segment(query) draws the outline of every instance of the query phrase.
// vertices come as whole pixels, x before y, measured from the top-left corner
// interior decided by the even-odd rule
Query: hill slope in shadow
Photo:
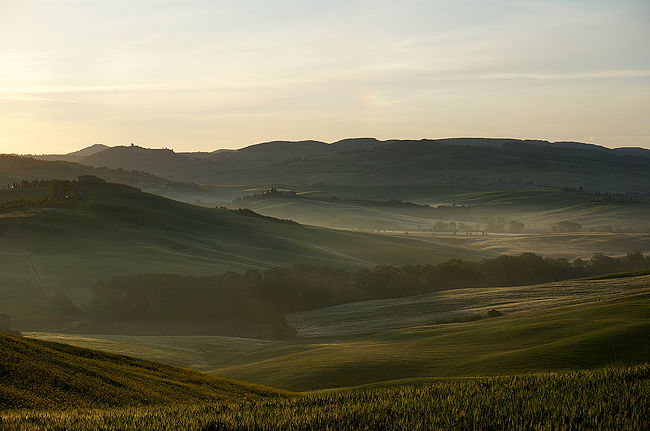
[[[54,409],[77,408],[98,408],[162,404],[240,401],[282,396],[286,393],[269,388],[220,378],[144,360],[56,343],[42,341],[16,336],[0,334],[0,409],[50,408]]]
[[[285,265],[303,264],[356,268],[385,263],[395,264],[434,263],[454,257],[471,259],[486,256],[485,252],[468,250],[462,247],[407,237],[389,237],[358,232],[336,231],[267,218],[248,212],[199,207],[145,193],[127,186],[106,183],[80,186],[83,197],[69,208],[32,207],[2,213],[0,219],[0,256],[4,264],[0,270],[0,311],[22,320],[75,311],[67,299],[83,309],[91,300],[91,290],[96,282],[118,275],[141,273],[174,273],[201,275]]]
[[[644,192],[650,180],[650,151],[638,149],[612,149],[584,143],[505,139],[465,138],[380,141],[370,138],[344,140],[330,144],[314,141],[287,142],[283,141],[260,144],[233,151],[220,151],[198,157],[175,153],[170,150],[153,150],[135,146],[108,148],[78,160],[91,166],[142,170],[174,180],[195,182],[203,184],[275,184],[306,185],[317,183],[336,185],[398,186],[435,185],[490,185],[496,183],[566,187],[584,187],[590,190],[625,192],[629,191]]]

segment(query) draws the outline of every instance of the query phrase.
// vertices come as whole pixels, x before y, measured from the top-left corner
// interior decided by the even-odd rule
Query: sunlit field
[[[650,59],[648,0],[588,1],[381,0],[311,1],[144,1],[0,0],[0,431],[392,431],[648,431],[650,427]]]
[[[473,378],[434,383],[371,388],[350,391],[317,393],[264,401],[215,404],[201,404],[101,410],[41,411],[9,411],[0,413],[0,426],[7,431],[57,429],[75,431],[113,430],[134,431],[173,429],[182,431],[237,430],[273,430],[284,429],[307,430],[407,430],[430,429],[453,430],[465,429],[484,430],[502,429],[541,430],[575,429],[612,430],[643,430],[650,426],[650,391],[650,364],[629,367],[611,367],[589,371],[488,378]]]
[[[489,296],[490,289],[464,289],[414,297],[354,303],[301,313],[291,316],[301,335],[296,339],[274,341],[214,336],[140,336],[87,334],[27,333],[28,336],[136,356],[223,376],[290,390],[309,390],[353,386],[389,380],[509,374],[518,372],[592,368],[618,361],[633,363],[646,360],[650,355],[649,344],[645,342],[650,334],[649,293],[648,276],[607,280],[593,280],[553,283],[537,286],[496,289],[494,297]],[[493,309],[502,310],[502,317],[487,318],[487,312]]]

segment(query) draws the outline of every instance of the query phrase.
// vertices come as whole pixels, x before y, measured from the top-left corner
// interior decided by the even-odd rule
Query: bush
[[[500,311],[496,309],[492,309],[487,312],[487,317],[490,318],[499,317],[503,315],[504,314]]]

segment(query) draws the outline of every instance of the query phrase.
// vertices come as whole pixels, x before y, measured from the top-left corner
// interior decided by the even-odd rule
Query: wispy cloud
[[[85,94],[92,93],[120,93],[150,91],[162,91],[170,88],[162,85],[138,84],[114,85],[38,85],[22,87],[0,87],[0,97],[10,95],[47,94],[68,94],[81,93]]]
[[[645,78],[650,77],[650,69],[640,69],[638,70],[606,70],[586,72],[564,73],[531,73],[505,72],[482,74],[468,74],[455,76],[453,79],[496,79],[500,80],[517,79],[547,80],[605,79],[628,78]]]
[[[411,1],[364,1],[298,2],[294,0],[225,2],[203,1],[13,0],[0,20],[0,118],[3,140],[41,146],[40,142],[107,141],[138,136],[161,145],[211,149],[216,141],[229,148],[251,143],[260,138],[312,137],[333,138],[362,134],[400,136],[476,135],[563,136],[649,136],[650,54],[647,0],[623,0],[616,2],[578,0],[520,1],[505,0]],[[13,111],[24,114],[9,127],[6,120]]]
[[[82,103],[76,100],[57,98],[52,98],[36,96],[35,95],[19,94],[10,95],[4,94],[0,94],[0,100],[5,101],[33,102],[46,102],[69,103]]]

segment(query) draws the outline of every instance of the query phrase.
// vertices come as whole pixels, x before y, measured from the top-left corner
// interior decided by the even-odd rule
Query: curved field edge
[[[568,306],[553,310],[544,310],[514,314],[471,322],[419,326],[387,331],[368,336],[349,339],[328,339],[314,340],[291,351],[278,351],[277,356],[245,364],[210,369],[215,374],[285,389],[299,391],[356,386],[384,381],[438,377],[466,377],[486,375],[505,375],[514,373],[597,368],[613,363],[632,364],[647,361],[650,355],[650,294],[646,293],[623,299],[600,303]]]
[[[197,372],[125,356],[75,347],[68,345],[0,334],[0,409],[33,408],[97,408],[197,402],[236,401],[288,395],[288,393],[261,386],[205,375]]]
[[[49,429],[84,430],[148,430],[171,429],[182,431],[299,429],[304,430],[403,430],[426,429],[455,430],[531,429],[542,430],[569,429],[631,430],[647,429],[650,423],[647,413],[650,409],[650,363],[627,367],[612,367],[587,371],[470,379],[440,383],[312,394],[304,396],[232,403],[100,410],[52,411],[17,411],[0,413],[0,426],[8,431]]]
[[[530,298],[524,298],[525,311],[517,312],[515,299],[481,305],[482,312],[493,307],[504,311],[504,316],[468,322],[422,324],[384,330],[374,334],[273,341],[213,336],[121,336],[42,333],[27,333],[32,337],[127,354],[198,370],[216,375],[285,389],[302,391],[357,386],[389,381],[413,381],[487,375],[506,375],[515,373],[597,368],[613,363],[632,365],[650,359],[650,295],[647,281],[641,278],[619,280],[625,284],[630,283],[629,290],[617,288],[613,280],[598,282],[573,282],[591,286],[597,295],[591,299],[578,295],[582,302],[544,302],[543,307],[530,307]],[[389,313],[413,313],[417,316],[431,311],[425,302],[423,308],[391,309]],[[545,294],[555,292],[552,285],[542,285],[537,288]],[[362,309],[368,303],[358,303],[360,319],[367,319]],[[314,310],[315,315],[321,315],[324,310]],[[566,287],[570,297],[576,293]],[[626,290],[626,298],[619,297]]]

